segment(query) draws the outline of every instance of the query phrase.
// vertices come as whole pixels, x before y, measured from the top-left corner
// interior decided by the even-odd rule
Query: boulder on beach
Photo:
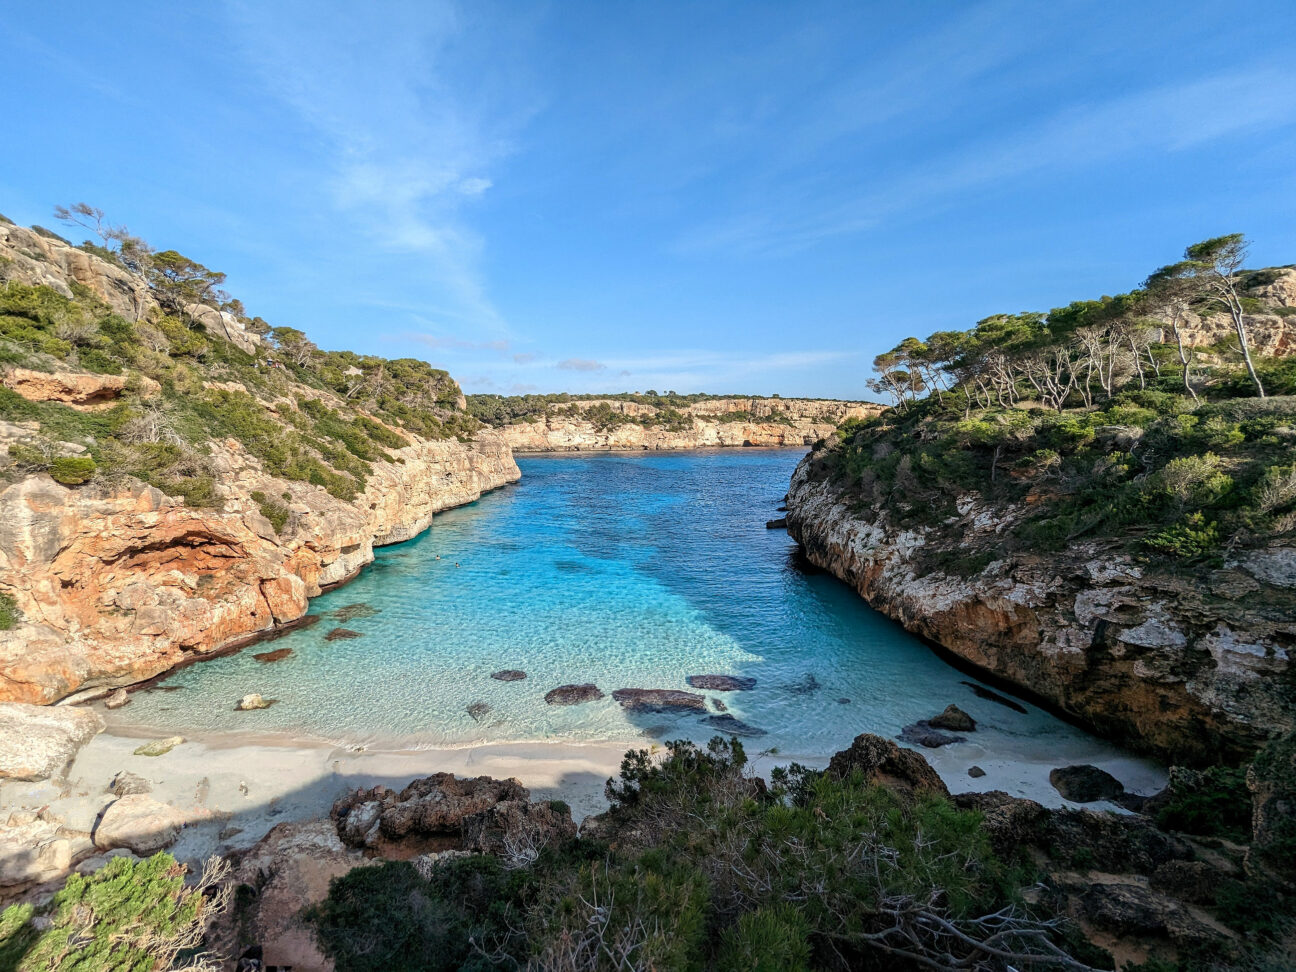
[[[706,711],[706,697],[697,694],[674,689],[644,689],[631,688],[614,690],[612,698],[628,710],[642,712]]]
[[[183,814],[175,808],[142,794],[130,794],[120,798],[107,807],[94,831],[93,838],[96,847],[102,850],[125,848],[145,857],[174,844],[185,822]]]
[[[268,708],[278,700],[266,699],[258,693],[251,693],[242,697],[234,708],[239,711],[250,711],[264,709]]]
[[[928,748],[938,748],[942,746],[965,741],[963,737],[943,732],[935,728],[924,719],[904,727],[898,737],[903,741]]]
[[[102,716],[89,708],[44,706],[16,703],[0,703],[0,779],[6,778],[25,781],[40,781],[59,774],[82,747],[106,727]]]
[[[686,680],[691,687],[699,689],[715,691],[749,691],[755,688],[757,682],[757,678],[719,674],[689,675]]]
[[[325,636],[325,640],[329,642],[338,640],[353,639],[363,637],[362,633],[354,630],[342,627],[331,629]]]
[[[592,683],[563,685],[549,691],[545,696],[545,703],[552,705],[573,705],[605,698],[605,694]]]
[[[1124,794],[1124,785],[1110,774],[1093,765],[1084,764],[1063,767],[1054,769],[1049,773],[1049,782],[1064,799],[1078,803],[1086,803],[1104,800],[1112,800]]]
[[[987,773],[980,766],[974,765],[968,769],[967,773],[970,778],[977,779],[984,777]]]
[[[260,663],[270,663],[285,659],[293,654],[293,649],[289,648],[282,648],[256,654],[253,655],[253,659]]]
[[[521,670],[502,670],[490,674],[492,679],[505,682],[511,682],[523,680],[527,677],[526,672]]]
[[[120,797],[131,795],[148,794],[152,789],[152,784],[146,779],[136,774],[124,770],[117,773],[107,787],[106,791]]]
[[[175,746],[183,744],[186,740],[183,736],[174,736],[145,743],[134,750],[133,754],[138,756],[155,757],[163,755],[171,751]]]
[[[737,719],[730,714],[711,715],[701,720],[704,724],[730,735],[754,737],[766,735],[766,731]]]
[[[976,722],[972,717],[955,705],[951,704],[947,706],[943,712],[936,716],[926,720],[928,725],[934,728],[954,732],[971,732],[976,730]]]
[[[899,793],[911,795],[919,791],[929,791],[949,797],[949,791],[937,773],[918,752],[897,746],[895,742],[871,733],[858,735],[848,749],[836,753],[831,759],[825,773],[836,778],[845,778],[858,770],[866,781],[885,786]]]

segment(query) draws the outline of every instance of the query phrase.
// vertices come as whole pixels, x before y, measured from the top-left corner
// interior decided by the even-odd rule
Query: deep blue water
[[[1101,761],[1115,752],[1034,706],[1024,715],[976,697],[959,673],[829,575],[804,570],[785,531],[768,530],[802,450],[730,450],[704,452],[522,457],[523,481],[436,517],[431,530],[411,542],[383,549],[358,579],[311,602],[324,621],[267,643],[180,670],[164,683],[183,690],[139,692],[124,713],[132,723],[183,730],[291,730],[333,739],[440,745],[548,739],[611,740],[713,735],[698,717],[628,714],[609,695],[621,687],[686,688],[688,674],[723,673],[756,677],[754,691],[717,694],[738,719],[767,731],[758,746],[777,746],[784,754],[820,757],[840,748],[862,730],[890,734],[955,702],[982,721],[971,757],[1045,751],[1047,759]],[[559,684],[593,682],[610,697],[570,708],[545,705],[544,694]],[[232,703],[251,691],[279,701],[264,712],[235,713]],[[373,615],[340,622],[329,614],[355,603],[377,609]],[[506,667],[526,670],[527,679],[511,683],[493,681],[489,673]],[[291,647],[286,660],[261,664],[253,654]],[[340,625],[361,633],[357,639],[326,641],[327,633]],[[490,707],[475,720],[467,708],[475,702]]]

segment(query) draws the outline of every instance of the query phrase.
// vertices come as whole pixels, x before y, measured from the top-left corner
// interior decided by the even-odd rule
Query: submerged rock
[[[972,717],[952,703],[943,712],[927,721],[928,725],[937,729],[947,730],[954,732],[970,732],[976,730],[976,722]]]
[[[757,681],[754,677],[748,677],[717,674],[710,674],[706,675],[689,675],[686,680],[691,687],[705,690],[720,691],[748,691],[755,688]]]
[[[481,701],[476,701],[467,706],[466,711],[474,721],[479,722],[491,711],[489,704]]]
[[[325,640],[329,642],[337,640],[353,639],[363,637],[363,633],[350,629],[340,627],[330,630],[325,636]]]
[[[767,521],[765,525],[767,529],[775,529],[786,528],[787,524],[787,518],[784,517],[779,518]]]
[[[737,719],[730,714],[710,715],[703,719],[702,723],[712,727],[724,733],[733,735],[754,737],[766,735],[767,731],[750,725]]]
[[[330,618],[344,623],[356,619],[361,619],[371,617],[380,613],[379,609],[365,603],[355,603],[333,610],[327,614]]]
[[[573,705],[605,698],[604,693],[591,683],[571,684],[560,686],[548,692],[545,696],[545,703],[552,705]]]
[[[631,711],[663,712],[676,711],[706,711],[706,698],[698,694],[670,689],[631,689],[616,689],[612,694],[613,699]]]
[[[268,708],[278,700],[272,699],[265,699],[262,695],[254,693],[243,696],[235,706],[236,711],[250,711],[264,709]]]
[[[103,717],[91,709],[74,707],[52,707],[20,703],[0,703],[0,778],[31,781],[43,780],[60,773],[84,745],[105,728]]]
[[[978,697],[986,700],[995,702],[1012,710],[1023,714],[1027,713],[1027,709],[1019,703],[1009,698],[992,691],[974,682],[963,680],[962,684],[971,688]]]
[[[821,686],[817,679],[813,673],[805,673],[801,678],[796,681],[785,686],[786,690],[795,694],[808,694],[819,690]]]
[[[1095,766],[1086,764],[1056,768],[1049,773],[1049,782],[1063,798],[1073,802],[1086,803],[1104,800],[1112,800],[1124,794],[1124,785],[1110,774]]]
[[[521,670],[502,670],[490,674],[492,679],[505,682],[512,682],[525,679],[527,676],[526,672]]]
[[[898,737],[903,741],[929,748],[938,748],[942,746],[965,741],[963,737],[943,732],[935,728],[924,719],[904,727]]]
[[[837,704],[850,704],[851,699],[846,697],[841,697],[837,699]]]
[[[710,698],[710,702],[713,708],[718,712],[726,712],[727,708],[726,704],[721,699],[715,698]]]
[[[837,778],[844,778],[856,771],[862,773],[866,781],[882,785],[901,793],[912,795],[919,791],[930,791],[945,796],[949,796],[949,791],[937,773],[919,753],[898,746],[894,741],[866,732],[856,737],[849,748],[833,755],[825,772]]]
[[[293,649],[289,648],[282,648],[253,655],[254,660],[261,663],[267,663],[274,662],[285,659],[293,654]]]
[[[171,751],[175,746],[183,744],[186,740],[183,736],[174,736],[145,743],[134,750],[133,754],[138,756],[155,757],[163,755]]]

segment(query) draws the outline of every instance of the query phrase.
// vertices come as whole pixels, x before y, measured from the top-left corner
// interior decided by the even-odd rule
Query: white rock
[[[103,851],[123,847],[141,855],[149,855],[170,846],[177,838],[185,822],[183,814],[174,807],[141,794],[132,794],[120,798],[108,807],[94,833],[94,845]]]
[[[0,703],[0,777],[21,780],[43,780],[60,773],[82,746],[106,727],[100,714],[88,709],[73,707],[49,707],[18,703]]]

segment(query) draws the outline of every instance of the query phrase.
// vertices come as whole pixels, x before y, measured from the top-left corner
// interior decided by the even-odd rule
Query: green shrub
[[[50,464],[48,471],[50,475],[55,481],[68,486],[80,485],[88,481],[94,476],[96,469],[96,462],[92,457],[79,456],[55,458]]]
[[[810,969],[811,948],[809,937],[811,930],[801,914],[788,903],[763,908],[741,915],[736,924],[723,932],[716,968],[722,972],[799,972]]]
[[[260,491],[253,491],[250,495],[251,499],[258,504],[260,512],[271,524],[277,534],[282,532],[290,516],[290,509],[286,504],[268,496]],[[286,494],[287,498],[291,498],[291,494]]]
[[[197,887],[184,885],[185,869],[166,853],[143,860],[126,857],[115,858],[90,875],[72,874],[47,905],[38,910],[29,905],[14,905],[0,914],[0,968],[9,972],[99,972],[110,969],[137,972],[171,968],[179,955],[195,941],[201,941],[201,925],[211,910],[203,893],[212,887],[206,880]]]
[[[14,598],[8,594],[0,592],[0,631],[12,629],[22,619]]]
[[[1221,539],[1217,523],[1206,521],[1202,513],[1196,512],[1187,515],[1180,523],[1151,534],[1143,540],[1143,546],[1146,551],[1181,560],[1190,560],[1214,555],[1220,549]]]
[[[1247,767],[1214,766],[1202,771],[1175,769],[1170,778],[1170,799],[1157,813],[1156,824],[1163,829],[1204,836],[1222,837],[1236,841],[1245,841],[1250,837],[1252,808],[1251,797],[1246,783]]]

